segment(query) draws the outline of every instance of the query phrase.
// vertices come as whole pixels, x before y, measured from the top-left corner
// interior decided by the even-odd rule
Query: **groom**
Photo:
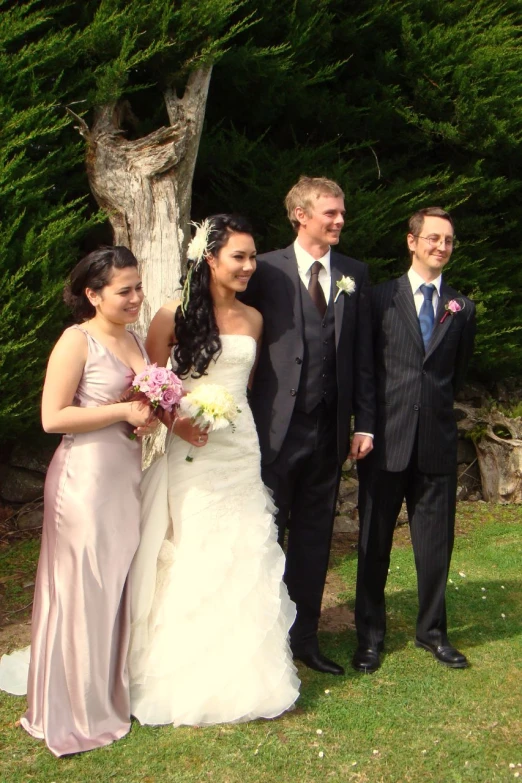
[[[375,449],[370,458],[359,465],[359,510],[361,523],[355,617],[359,645],[353,657],[352,665],[358,671],[372,673],[379,667],[386,626],[384,593],[388,572],[394,527],[404,498],[406,502],[417,573],[419,607],[416,632],[416,645],[427,650],[441,663],[451,668],[466,668],[467,660],[447,639],[445,591],[453,544],[456,494],[457,458],[457,428],[453,409],[454,393],[461,385],[472,350],[475,330],[475,305],[447,285],[441,275],[451,256],[454,245],[453,221],[448,213],[437,207],[420,209],[410,218],[407,242],[411,258],[411,268],[403,277],[377,285],[372,292],[373,337],[377,388],[377,421],[375,435]]]
[[[331,246],[337,245],[344,222],[344,193],[336,183],[324,178],[302,177],[286,196],[287,215],[297,235],[293,245],[261,256],[244,300],[261,311],[265,322],[262,344],[251,393],[251,407],[259,435],[262,458],[263,479],[274,494],[280,543],[288,530],[285,580],[291,597],[297,606],[297,617],[289,635],[294,656],[316,671],[343,675],[343,668],[320,653],[317,636],[322,596],[325,584],[341,466],[348,455],[351,414],[355,415],[355,433],[349,454],[354,459],[364,458],[371,450],[374,421],[374,395],[367,265],[332,251]]]

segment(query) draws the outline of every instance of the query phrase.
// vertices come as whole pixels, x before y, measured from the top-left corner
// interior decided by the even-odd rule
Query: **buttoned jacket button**
[[[422,375],[425,376],[427,375],[427,371],[426,370],[422,370]]]
[[[420,409],[420,406],[417,404],[414,404],[413,408],[416,412],[417,411]]]
[[[302,363],[302,359],[300,357],[296,357],[295,362],[297,363],[295,364],[301,365]]]
[[[290,391],[290,395],[295,397],[297,393],[295,389],[291,389]]]

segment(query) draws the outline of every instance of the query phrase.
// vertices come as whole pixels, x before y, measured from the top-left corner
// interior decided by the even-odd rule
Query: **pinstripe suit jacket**
[[[390,471],[400,471],[407,468],[418,436],[418,467],[422,472],[447,474],[456,470],[457,430],[453,408],[454,394],[461,384],[473,349],[475,329],[475,307],[473,302],[442,282],[434,329],[425,352],[412,291],[408,275],[399,278],[376,286],[372,291],[372,326],[377,393],[377,424],[375,434],[375,455],[378,467]],[[445,303],[456,297],[465,302],[465,309],[455,314],[450,314],[441,322],[445,313]]]

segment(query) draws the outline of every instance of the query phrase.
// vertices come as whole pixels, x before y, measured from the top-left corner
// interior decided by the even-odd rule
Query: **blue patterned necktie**
[[[425,348],[426,349],[432,334],[434,325],[434,312],[432,298],[436,287],[432,284],[424,284],[419,287],[424,297],[419,314],[419,318],[420,326]]]

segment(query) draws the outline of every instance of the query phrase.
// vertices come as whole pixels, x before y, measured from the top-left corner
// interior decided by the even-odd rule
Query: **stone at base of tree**
[[[408,523],[408,516],[407,512],[406,503],[403,503],[396,522],[396,526],[398,526],[403,525]]]
[[[44,481],[44,477],[40,474],[33,473],[25,470],[13,467],[9,467],[4,477],[0,487],[0,495],[1,499],[9,503],[27,503],[35,500],[43,495]]]
[[[359,484],[356,478],[347,477],[349,478],[343,478],[339,487],[339,502],[341,503],[349,500],[355,504],[357,503],[358,490]]]
[[[354,533],[358,532],[359,528],[359,524],[358,520],[346,515],[339,515],[334,518],[334,525],[333,529],[334,533]]]
[[[510,418],[497,409],[475,409],[463,403],[457,403],[456,407],[459,431],[475,434],[477,455],[481,479],[481,491],[486,501],[500,503],[522,503],[522,417]]]
[[[18,443],[14,448],[9,460],[9,464],[13,467],[21,468],[39,473],[46,474],[48,466],[59,443],[61,436],[52,436],[46,435],[44,440],[43,438],[28,442]]]
[[[357,516],[357,503],[351,500],[341,501],[338,505],[337,512],[338,515],[344,515],[352,517],[352,518]]]
[[[469,464],[459,464],[458,468],[457,489],[457,500],[469,500],[471,496],[477,494],[481,497],[481,478],[477,457]]]
[[[356,464],[356,462],[357,461],[347,458],[343,464],[341,469],[343,474],[347,474],[351,473],[354,468]]]
[[[459,438],[457,446],[457,462],[459,465],[472,463],[477,460],[477,455],[475,447],[471,439]]]
[[[42,507],[25,511],[22,510],[18,515],[16,520],[17,526],[19,530],[26,530],[40,528],[43,524],[43,504]]]

